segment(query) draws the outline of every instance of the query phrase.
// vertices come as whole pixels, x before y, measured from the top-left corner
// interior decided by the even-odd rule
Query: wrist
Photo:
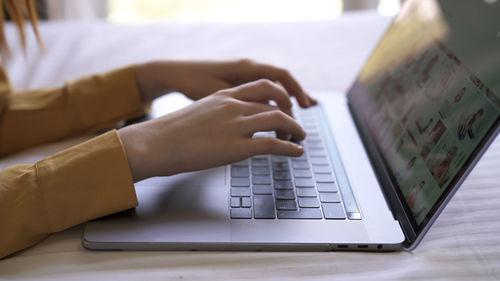
[[[147,62],[149,63],[140,64],[136,66],[136,78],[139,91],[141,98],[144,103],[148,103],[161,96],[168,93],[173,91],[168,85],[166,81],[166,77],[168,77],[166,70],[166,66],[164,62]]]
[[[173,129],[165,124],[170,122],[162,122],[160,119],[165,120],[168,115],[158,119],[154,119],[149,121],[125,127],[117,131],[122,142],[123,146],[134,182],[140,181],[144,179],[156,176],[168,176],[177,173],[175,168],[178,157],[175,138],[171,138],[169,133]]]
[[[150,171],[147,167],[148,161],[143,161],[144,159],[148,159],[147,156],[150,155],[149,150],[147,143],[143,140],[143,136],[140,132],[139,125],[132,125],[118,130],[118,134],[121,140],[127,159],[132,177],[134,182],[135,182],[151,177]]]

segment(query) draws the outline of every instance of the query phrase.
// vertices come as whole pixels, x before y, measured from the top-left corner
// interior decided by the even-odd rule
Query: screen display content
[[[432,47],[408,60],[405,69],[386,76],[384,80],[372,84],[371,93],[375,107],[369,125],[373,135],[384,153],[393,175],[417,223],[421,223],[427,214],[482,139],[500,115],[500,99],[473,73],[464,66],[459,59],[442,44],[437,41]]]
[[[496,129],[500,114],[500,96],[495,84],[483,81],[479,73],[463,60],[461,56],[455,49],[464,54],[464,58],[469,59],[474,57],[473,53],[481,50],[481,48],[465,50],[453,46],[461,46],[465,39],[457,30],[457,26],[449,19],[467,11],[453,9],[453,1],[415,1],[414,5],[406,5],[407,9],[398,16],[360,74],[358,82],[362,91],[353,98],[355,106],[362,107],[362,121],[368,128],[370,137],[375,143],[401,199],[405,202],[417,227],[425,224],[433,214],[435,206],[464,173],[466,167],[478,152],[483,142]],[[493,29],[490,41],[484,41],[480,44],[489,44],[484,49],[498,53],[489,58],[498,60],[499,42]],[[481,73],[495,71],[498,78],[499,64],[488,69],[482,68]],[[494,26],[500,26],[498,16]],[[449,9],[445,2],[450,2]],[[461,34],[467,31],[462,29]],[[488,78],[492,75],[483,75]]]

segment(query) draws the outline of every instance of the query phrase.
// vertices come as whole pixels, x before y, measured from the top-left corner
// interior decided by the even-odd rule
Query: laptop
[[[89,222],[81,238],[85,248],[95,250],[295,250],[319,251],[336,250],[390,251],[415,248],[497,134],[500,121],[500,3],[489,1],[418,0],[406,2],[367,61],[348,93],[316,93],[321,104],[309,109],[294,109],[294,115],[307,131],[307,138],[301,142],[306,152],[300,157],[286,157],[274,155],[259,155],[226,166],[167,177],[156,177],[136,183],[139,207]],[[162,115],[170,110],[161,99],[153,105],[153,115]],[[273,132],[260,132],[253,137],[271,134]]]

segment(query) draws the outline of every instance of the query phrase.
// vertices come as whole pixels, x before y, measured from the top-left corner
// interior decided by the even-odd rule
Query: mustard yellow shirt
[[[0,258],[35,244],[50,234],[92,219],[136,206],[137,200],[125,153],[119,137],[116,131],[112,131],[33,163],[12,166],[0,171]],[[138,116],[143,113],[143,106],[138,92],[134,66],[130,66],[101,75],[90,76],[74,82],[67,82],[64,87],[32,91],[14,92],[5,71],[0,67],[0,157],[35,145],[59,140],[67,137],[96,132],[101,129],[113,127],[118,121]]]

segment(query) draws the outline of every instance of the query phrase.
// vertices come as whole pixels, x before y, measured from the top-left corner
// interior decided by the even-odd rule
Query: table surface
[[[234,279],[301,280],[387,280],[489,280],[500,279],[500,175],[496,172],[500,159],[500,142],[496,140],[416,250],[411,252],[375,253],[351,252],[126,252],[93,252],[83,249],[80,241],[83,225],[54,234],[35,246],[0,261],[0,279],[73,280],[101,280],[109,277],[124,280],[146,279],[151,280],[179,279],[192,280]],[[79,23],[75,22],[45,23],[41,25],[42,36],[48,49],[42,56],[30,36],[26,58],[15,53],[6,67],[16,88],[35,88],[61,85],[64,80],[104,71],[124,65],[156,59],[225,59],[248,58],[288,68],[308,91],[346,91],[391,20],[372,13],[351,13],[333,21],[318,22],[257,24],[238,24],[206,23],[186,24],[160,23],[137,25],[115,25],[102,22]],[[27,150],[0,160],[0,169],[18,163],[28,163],[84,140],[76,138]],[[14,28],[7,25],[7,35],[13,49],[19,48]]]

